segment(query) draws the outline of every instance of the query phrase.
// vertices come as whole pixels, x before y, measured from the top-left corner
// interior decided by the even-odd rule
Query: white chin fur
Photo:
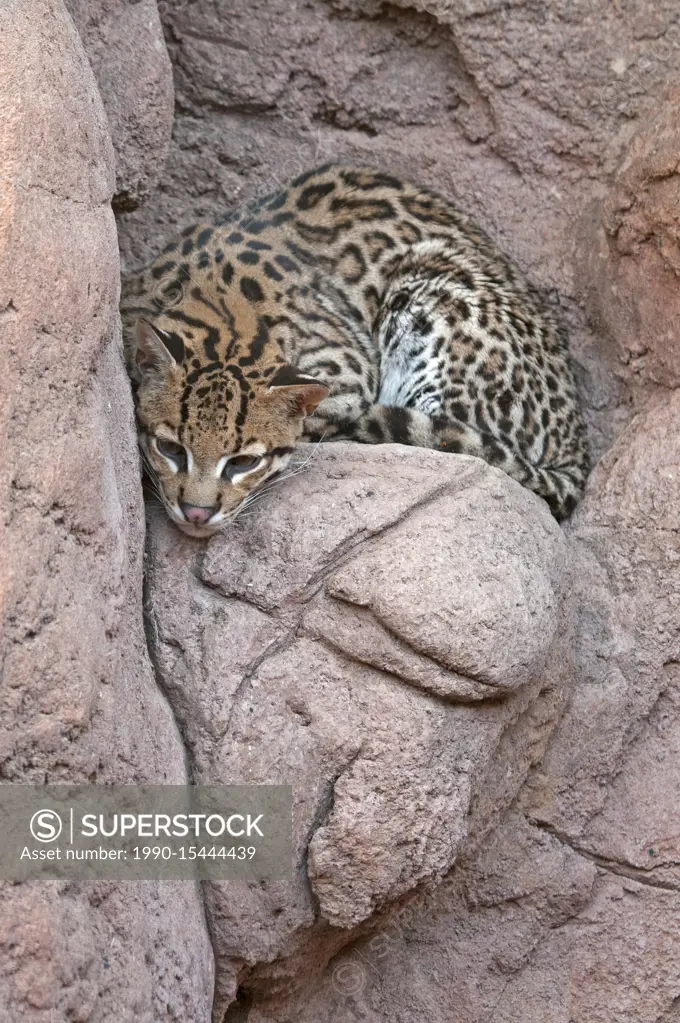
[[[168,516],[175,525],[185,534],[194,538],[208,538],[225,526],[229,521],[228,517],[221,516],[217,522],[201,525],[193,523],[187,522],[177,509],[165,506]]]
[[[207,538],[213,535],[221,529],[226,523],[224,520],[212,525],[199,526],[185,521],[179,521],[173,517],[173,522],[177,525],[179,529],[187,535],[196,538]]]

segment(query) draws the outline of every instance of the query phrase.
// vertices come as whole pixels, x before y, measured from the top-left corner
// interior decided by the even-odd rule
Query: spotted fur
[[[303,175],[250,209],[188,228],[146,269],[124,280],[122,308],[128,365],[136,388],[140,443],[157,489],[171,517],[185,530],[202,536],[230,522],[270,476],[284,469],[299,438],[353,439],[368,443],[395,442],[475,455],[500,468],[546,500],[556,518],[565,518],[577,503],[588,469],[586,437],[562,327],[540,294],[467,216],[438,195],[375,170],[328,165]],[[203,518],[187,516],[186,507],[204,509]]]

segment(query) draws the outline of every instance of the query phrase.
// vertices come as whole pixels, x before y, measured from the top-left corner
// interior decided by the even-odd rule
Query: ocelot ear
[[[279,369],[271,380],[268,392],[273,398],[283,400],[294,415],[307,416],[312,414],[320,403],[329,394],[329,388],[311,376],[302,373],[293,366],[286,364]]]
[[[178,351],[177,339],[153,326],[147,320],[139,319],[136,324],[135,332],[136,336],[135,365],[141,377],[153,373],[163,377],[177,365],[176,356],[180,355]]]

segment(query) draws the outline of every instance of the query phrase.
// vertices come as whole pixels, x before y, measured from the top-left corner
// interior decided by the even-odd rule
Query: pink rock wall
[[[115,226],[110,204],[114,186],[112,146],[98,90],[76,31],[61,2],[45,0],[28,5],[10,0],[0,34],[0,429],[3,439],[0,474],[3,538],[0,547],[0,780],[4,782],[181,782],[186,776],[183,746],[170,710],[156,684],[147,654],[142,617],[143,516],[131,399],[122,360],[118,315],[119,273]],[[56,1023],[61,1020],[151,1022],[208,1017],[212,991],[212,958],[198,891],[191,885],[47,883],[0,885],[0,1017],[4,1023]]]
[[[102,97],[114,150],[115,187],[112,203],[117,212],[134,209],[150,195],[157,183],[165,162],[172,132],[174,97],[171,65],[164,41],[156,0],[66,0],[66,4],[82,40]]]
[[[571,600],[577,616],[566,707],[543,753],[498,829],[459,863],[432,896],[413,894],[379,920],[375,932],[335,957],[311,993],[279,1009],[251,1012],[250,1023],[416,1020],[523,1023],[673,1023],[680,997],[680,833],[678,828],[680,703],[680,546],[678,542],[679,403],[677,394],[637,417],[594,472],[589,493],[568,534],[574,581]]]

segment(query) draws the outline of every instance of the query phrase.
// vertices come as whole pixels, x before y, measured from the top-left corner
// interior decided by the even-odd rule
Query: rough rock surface
[[[66,4],[79,32],[96,78],[107,116],[115,154],[115,185],[113,204],[116,211],[133,210],[150,195],[161,174],[171,139],[174,101],[172,71],[155,0],[66,0]]]
[[[431,898],[413,897],[392,909],[374,934],[333,960],[316,990],[278,1012],[250,1013],[249,1022],[345,1023],[390,1020],[525,1023],[673,1023],[680,998],[680,837],[678,828],[680,703],[680,561],[678,500],[680,396],[676,394],[636,418],[595,472],[588,497],[572,526],[569,543],[575,581],[573,600],[577,614],[574,644],[575,673],[567,706],[539,764],[533,767],[507,818],[475,855],[464,857]]]
[[[675,325],[680,314],[680,142],[677,117],[680,91],[677,87],[662,95],[632,141],[617,171],[612,189],[603,200],[600,219],[594,221],[589,254],[584,266],[584,285],[592,318],[619,348],[620,356],[635,380],[647,380],[671,387],[680,385],[680,341]]]
[[[150,589],[156,665],[192,755],[193,778],[206,783],[229,779],[294,784],[294,886],[209,886],[208,910],[218,967],[216,1018],[221,1019],[239,984],[278,995],[312,980],[309,967],[301,974],[303,957],[328,958],[358,925],[422,883],[433,886],[451,869],[462,849],[478,843],[512,800],[555,723],[568,679],[564,668],[569,631],[560,600],[567,576],[564,537],[542,501],[479,460],[389,446],[375,448],[338,444],[312,449],[305,470],[284,483],[249,518],[205,545],[180,536],[160,510],[153,520]],[[277,968],[242,968],[274,960]]]
[[[146,651],[141,604],[143,521],[131,402],[121,356],[117,311],[119,276],[115,226],[109,202],[113,189],[113,155],[105,116],[85,53],[61,2],[40,0],[30,5],[12,0],[4,6],[0,42],[0,253],[0,506],[3,530],[0,551],[0,779],[4,782],[182,781],[186,777],[182,744],[171,714],[156,685]],[[164,1021],[208,1018],[212,991],[212,961],[199,894],[192,885],[47,883],[0,886],[0,1016],[4,1023],[57,1023],[68,1020]]]
[[[680,507],[677,500],[680,477],[680,393],[674,392],[673,397],[639,415],[599,465],[592,479],[590,495],[573,525],[571,540],[577,581],[573,599],[581,609],[575,653],[579,671],[577,683],[548,755],[525,797],[533,818],[587,854],[613,862],[632,877],[680,892],[676,868],[680,855],[680,836],[676,818],[680,781],[677,766],[680,683]]]

